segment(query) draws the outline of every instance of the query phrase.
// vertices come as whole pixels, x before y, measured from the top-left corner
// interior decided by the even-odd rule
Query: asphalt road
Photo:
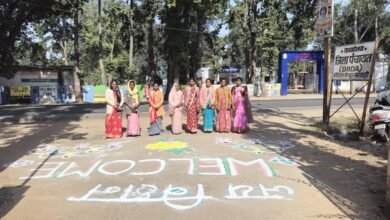
[[[323,105],[323,99],[296,99],[294,100],[267,100],[253,101],[252,104],[254,106],[261,109],[262,108],[305,108],[309,107],[313,108],[322,107]],[[359,97],[351,100],[350,103],[352,106],[359,107],[364,106],[364,98]],[[338,99],[332,99],[332,107],[335,107],[340,106],[345,103],[345,99],[336,98]],[[374,103],[375,102],[375,98],[370,98],[369,103],[370,105]]]
[[[65,119],[77,119],[87,115],[90,117],[97,116],[101,117],[105,112],[105,104],[69,104],[67,105],[33,105],[11,106],[0,106],[0,123],[5,122],[28,121],[58,119],[58,120]],[[293,100],[253,100],[252,103],[253,108],[257,110],[268,109],[282,109],[299,108],[322,109],[322,99],[295,99]],[[364,103],[364,98],[356,98],[351,101],[351,105],[355,107],[362,107]],[[332,109],[342,105],[344,103],[344,99],[332,99]],[[140,108],[140,113],[145,113],[149,110],[147,104],[142,104]],[[375,99],[371,98],[370,101],[370,105],[374,103]]]

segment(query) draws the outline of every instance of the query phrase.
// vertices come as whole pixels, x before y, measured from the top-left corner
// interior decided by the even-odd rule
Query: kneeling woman
[[[131,136],[139,136],[141,131],[140,126],[140,122],[138,113],[139,101],[139,93],[134,80],[130,80],[128,84],[128,92],[125,97],[124,111],[125,111],[127,118],[127,128],[126,135]]]
[[[121,118],[122,111],[122,107],[124,103],[124,98],[123,94],[118,86],[117,80],[113,80],[110,84],[110,88],[106,90],[105,95],[106,100],[107,104],[106,107],[105,130],[105,138],[118,138],[122,137],[122,116]]]
[[[159,85],[156,81],[153,84],[153,89],[151,92],[147,92],[147,98],[150,106],[149,109],[150,122],[149,135],[159,135],[162,131],[162,118],[165,112],[164,111],[163,104],[164,98],[163,94],[159,89]]]

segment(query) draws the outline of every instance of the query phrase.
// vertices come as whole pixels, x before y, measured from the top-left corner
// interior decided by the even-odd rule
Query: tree
[[[228,38],[231,42],[230,47],[231,56],[236,56],[245,57],[245,60],[235,58],[230,59],[235,63],[245,64],[247,72],[247,82],[253,82],[256,71],[256,66],[260,66],[260,82],[262,91],[262,95],[266,95],[265,86],[265,74],[272,76],[277,64],[278,56],[281,51],[285,49],[301,49],[307,46],[308,42],[313,38],[314,12],[316,1],[296,0],[289,1],[277,0],[245,0],[241,1],[236,1],[236,5],[230,10],[228,22],[231,31]]]
[[[20,51],[15,47],[20,46],[24,46],[28,37],[26,33],[29,31],[29,25],[33,23],[37,23],[54,15],[59,16],[67,16],[71,15],[70,9],[72,8],[72,4],[75,0],[62,1],[40,0],[23,1],[11,0],[0,0],[0,11],[1,9],[0,18],[0,67],[4,69],[8,66],[18,64],[18,62],[15,58],[15,51]],[[20,40],[24,40],[19,45],[15,44]]]
[[[189,77],[194,77],[197,70],[201,67],[205,40],[204,36],[209,34],[207,33],[208,27],[207,22],[218,19],[225,10],[228,2],[227,0],[181,1],[170,0],[166,2],[164,9],[161,13],[161,21],[166,26],[164,29],[164,51],[168,65],[168,92],[175,79],[176,81],[178,79],[182,82],[186,82]]]

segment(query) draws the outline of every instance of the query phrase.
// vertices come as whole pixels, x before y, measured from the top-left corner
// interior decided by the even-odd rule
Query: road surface
[[[12,106],[0,106],[0,122],[15,121],[23,120],[28,121],[52,119],[77,119],[85,115],[89,117],[100,117],[105,114],[105,104],[69,104],[67,105],[34,105]],[[270,109],[286,109],[299,108],[322,109],[322,99],[299,99],[295,100],[256,100],[252,101],[253,108],[257,110]],[[351,101],[352,106],[358,108],[363,108],[364,98],[356,98]],[[344,99],[333,99],[332,104],[332,110],[334,110],[344,103]],[[144,103],[140,108],[140,113],[146,113],[148,110],[148,106]],[[374,103],[375,99],[371,98],[370,101],[370,105]],[[344,108],[349,108],[346,104]]]

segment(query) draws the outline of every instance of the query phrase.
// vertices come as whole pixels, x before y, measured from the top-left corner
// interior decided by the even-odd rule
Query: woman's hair
[[[210,81],[211,84],[211,79],[209,78],[207,78],[205,82]]]
[[[189,81],[189,82],[192,81],[196,82],[194,78],[190,78]]]
[[[157,80],[153,82],[152,85],[153,87],[156,83],[159,87],[160,86],[159,82]]]
[[[238,77],[234,80],[236,81],[240,80],[242,83],[243,81],[242,77]]]
[[[134,84],[135,86],[135,81],[133,80],[131,80],[130,79],[129,84]]]
[[[227,79],[225,78],[221,78],[220,82],[222,83],[222,81],[223,81],[227,82]]]
[[[114,81],[113,79],[110,83],[110,89],[114,89],[112,87],[112,84],[115,82],[118,86],[118,81],[114,79]]]

